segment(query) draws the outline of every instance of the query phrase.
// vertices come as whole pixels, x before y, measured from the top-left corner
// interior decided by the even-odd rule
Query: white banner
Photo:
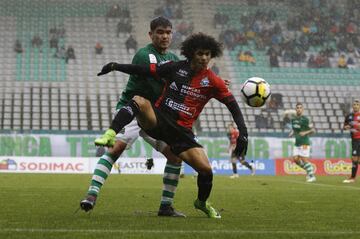
[[[58,157],[10,157],[0,157],[0,173],[89,173],[89,158],[80,158]]]
[[[0,173],[77,173],[84,173],[91,174],[93,173],[99,158],[94,157],[90,158],[73,157],[19,157],[5,156],[7,157],[0,156]],[[111,173],[132,174],[163,174],[166,162],[166,158],[153,158],[154,164],[153,169],[149,170],[145,166],[146,158],[120,158],[113,166]]]

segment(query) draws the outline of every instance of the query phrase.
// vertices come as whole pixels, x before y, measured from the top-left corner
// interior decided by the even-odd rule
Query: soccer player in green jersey
[[[124,132],[117,135],[117,140],[114,139],[115,135],[111,135],[111,140],[108,142],[109,135],[106,134],[95,140],[95,145],[105,145],[110,146],[105,154],[101,157],[96,166],[86,197],[79,203],[82,210],[87,211],[92,210],[95,205],[96,200],[101,188],[102,187],[111,171],[113,165],[123,152],[132,145],[139,135],[154,148],[165,156],[168,160],[164,170],[163,183],[163,188],[160,206],[158,213],[159,216],[164,216],[185,217],[184,214],[175,210],[172,205],[174,196],[178,183],[181,167],[181,160],[171,152],[169,147],[164,142],[156,140],[147,135],[138,125],[137,121],[134,120],[124,128]],[[170,61],[179,61],[178,57],[174,54],[167,51],[171,41],[172,35],[172,25],[170,21],[163,17],[157,17],[151,21],[149,36],[153,42],[141,49],[136,53],[132,61],[133,64],[148,65],[152,63],[160,63]],[[153,102],[159,97],[163,89],[164,83],[160,81],[135,75],[130,76],[126,86],[116,107],[117,111],[125,105],[136,95],[141,96]]]
[[[289,136],[295,136],[295,145],[293,153],[293,159],[297,165],[304,169],[307,173],[307,177],[306,182],[315,182],[316,178],[314,175],[314,170],[313,165],[309,162],[310,152],[310,140],[309,135],[315,132],[307,117],[303,115],[304,108],[301,103],[296,103],[296,115],[291,121],[292,126],[292,130]]]

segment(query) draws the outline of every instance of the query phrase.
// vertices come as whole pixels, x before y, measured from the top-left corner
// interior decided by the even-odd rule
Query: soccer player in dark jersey
[[[228,125],[228,129],[229,149],[230,157],[232,165],[233,175],[232,175],[229,177],[233,179],[236,178],[240,177],[239,176],[237,173],[237,161],[238,161],[247,168],[251,171],[251,176],[255,175],[255,168],[248,163],[244,158],[245,157],[237,157],[235,153],[236,143],[236,141],[239,135],[239,131],[236,128],[233,123],[232,123]]]
[[[358,165],[360,161],[360,100],[356,99],[353,103],[352,108],[353,108],[353,112],[352,112],[345,117],[344,126],[342,127],[346,130],[350,130],[352,142],[352,165],[351,176],[347,179],[344,180],[343,183],[354,183],[355,181],[356,176],[358,168]]]
[[[295,144],[293,152],[293,160],[297,165],[305,170],[307,174],[306,179],[307,182],[315,182],[316,178],[314,175],[314,168],[309,160],[310,156],[310,140],[309,135],[313,134],[315,131],[310,122],[308,117],[303,116],[304,108],[302,103],[296,103],[296,115],[291,121],[292,126],[292,130],[288,136],[295,136]]]
[[[216,75],[207,67],[210,60],[222,54],[222,45],[212,37],[201,33],[190,35],[182,44],[181,53],[186,57],[184,61],[145,65],[119,64],[112,62],[104,66],[98,75],[102,75],[114,70],[126,73],[147,76],[153,75],[160,81],[165,81],[166,85],[160,98],[154,104],[138,95],[118,112],[109,130],[114,135],[136,117],[141,128],[154,138],[165,141],[170,147],[173,152],[197,171],[198,196],[194,203],[195,208],[202,210],[209,218],[221,218],[220,214],[207,202],[212,188],[213,175],[211,166],[205,152],[192,131],[193,122],[197,119],[205,105],[211,98],[215,98],[227,106],[232,115],[240,134],[238,138],[235,153],[238,157],[245,156],[247,148],[247,129],[238,103],[221,78]]]
[[[106,134],[95,141],[95,145],[104,145],[104,140],[109,147],[107,152],[100,158],[96,166],[87,195],[80,203],[80,207],[85,211],[93,209],[100,190],[111,171],[113,165],[123,152],[133,144],[140,135],[151,145],[158,151],[162,152],[168,160],[164,170],[163,183],[164,183],[160,206],[158,213],[159,216],[173,216],[184,217],[185,215],[177,211],[172,207],[173,199],[178,183],[181,166],[181,160],[172,153],[169,148],[164,142],[156,140],[148,136],[138,125],[136,119],[124,128],[124,132],[119,133],[115,139],[115,135],[111,135],[111,139],[108,143]],[[172,33],[172,25],[170,21],[163,17],[157,17],[150,22],[150,30],[149,35],[152,42],[145,47],[140,49],[135,55],[132,61],[133,64],[154,64],[169,61],[179,61],[178,57],[174,54],[167,51],[171,41]],[[129,102],[135,95],[139,95],[148,99],[153,102],[159,97],[164,86],[163,82],[155,80],[151,77],[146,77],[131,75],[116,107],[117,111]]]

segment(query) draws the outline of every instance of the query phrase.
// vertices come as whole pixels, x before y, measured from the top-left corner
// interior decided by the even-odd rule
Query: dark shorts
[[[360,139],[352,139],[352,156],[360,156]]]
[[[190,129],[183,127],[177,124],[172,118],[153,106],[154,111],[157,119],[157,126],[150,130],[144,130],[147,134],[156,139],[161,140],[167,143],[170,147],[172,152],[177,155],[191,148],[202,147],[198,142],[197,144],[197,139],[194,134]]]

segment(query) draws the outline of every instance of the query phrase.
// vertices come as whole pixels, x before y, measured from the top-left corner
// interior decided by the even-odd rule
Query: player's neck
[[[166,54],[167,50],[167,48],[160,48],[153,44],[152,44],[156,51],[161,54]]]

